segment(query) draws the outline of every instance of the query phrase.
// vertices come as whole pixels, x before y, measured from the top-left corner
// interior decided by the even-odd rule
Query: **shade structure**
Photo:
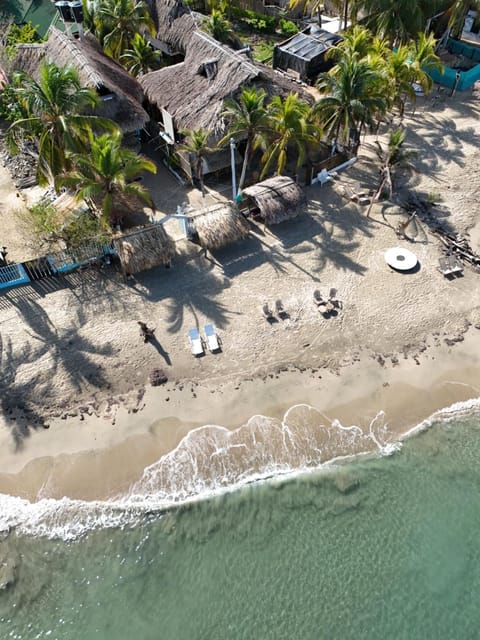
[[[230,203],[225,202],[213,205],[191,216],[191,220],[201,246],[210,250],[220,249],[226,245],[247,236],[249,232],[249,227],[244,219]]]
[[[286,176],[277,176],[245,188],[242,192],[244,196],[253,200],[258,208],[261,216],[264,220],[266,224],[276,224],[297,216],[306,209],[307,199],[304,190],[290,178]]]
[[[164,228],[162,224],[154,224],[127,234],[121,236],[114,239],[114,247],[120,259],[122,267],[125,273],[134,274],[161,264],[168,264],[175,254],[175,244]]]
[[[50,61],[61,67],[71,65],[75,68],[82,86],[91,88],[98,92],[101,99],[94,111],[96,115],[114,120],[120,127],[124,133],[131,133],[143,128],[150,118],[142,106],[144,96],[140,83],[118,63],[105,54],[95,38],[89,33],[78,39],[70,37],[53,26],[49,31],[47,42],[28,44],[19,44],[16,48],[16,57],[13,63],[15,68],[28,74],[38,81],[41,73],[42,61]]]
[[[417,264],[418,260],[415,254],[409,250],[399,247],[393,247],[385,251],[384,257],[388,265],[397,270],[402,271],[407,271],[414,268]]]

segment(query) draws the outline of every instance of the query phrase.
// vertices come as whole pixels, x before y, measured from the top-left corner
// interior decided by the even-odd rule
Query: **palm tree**
[[[70,66],[60,68],[50,62],[45,62],[41,68],[39,82],[24,74],[18,74],[16,78],[15,93],[27,116],[13,122],[8,131],[8,139],[15,152],[23,140],[28,139],[35,141],[38,153],[37,177],[40,185],[53,183],[55,177],[68,168],[68,151],[80,152],[85,149],[85,142],[91,128],[114,131],[118,128],[112,121],[92,115],[84,115],[83,112],[95,106],[100,101],[95,92],[88,88],[81,87],[77,72]]]
[[[181,132],[186,138],[186,142],[179,148],[183,151],[185,151],[194,156],[194,176],[199,182],[203,197],[205,195],[204,174],[203,164],[206,157],[215,150],[209,146],[210,131],[201,128],[194,130],[185,130]]]
[[[357,0],[358,7],[364,12],[366,17],[362,19],[362,23],[374,33],[381,37],[386,38],[392,43],[397,44],[406,42],[411,38],[424,29],[426,19],[421,2],[409,0]]]
[[[218,41],[231,46],[234,48],[238,48],[242,44],[238,37],[235,35],[230,22],[226,19],[221,11],[213,8],[210,16],[205,23],[206,30]]]
[[[279,175],[283,174],[286,166],[289,147],[294,146],[297,152],[297,167],[300,167],[304,159],[306,151],[306,144],[318,141],[313,134],[311,125],[309,124],[310,106],[298,97],[298,93],[291,93],[284,99],[277,95],[273,97],[268,106],[268,129],[263,144],[265,149],[262,159],[263,167],[260,179],[263,178],[274,162],[276,163],[276,171]]]
[[[407,45],[399,45],[394,51],[390,51],[385,59],[386,70],[389,80],[389,84],[392,103],[398,107],[401,118],[404,113],[406,99],[409,98],[415,102],[416,95],[412,84],[415,78],[411,62],[411,48]]]
[[[160,51],[154,49],[148,40],[137,32],[134,36],[129,49],[128,49],[120,56],[119,60],[122,64],[132,75],[136,77],[144,74],[151,70],[159,69],[162,56]]]
[[[263,142],[265,133],[267,126],[267,112],[264,102],[266,94],[264,90],[253,88],[244,88],[238,99],[239,100],[232,99],[225,101],[225,109],[222,115],[229,121],[229,132],[219,143],[221,146],[227,143],[231,137],[238,137],[246,140],[246,144],[241,174],[237,190],[241,191],[245,181],[246,171],[251,159],[252,152]]]
[[[136,34],[148,32],[153,36],[156,30],[147,5],[143,0],[100,0],[95,13],[95,21],[97,32],[106,53],[117,60],[130,48]]]
[[[413,80],[420,85],[425,93],[429,93],[433,86],[433,81],[428,72],[432,70],[437,70],[443,73],[444,67],[439,58],[435,53],[436,45],[436,41],[433,34],[426,35],[423,33],[419,33],[417,39],[413,41],[410,47],[411,64]]]
[[[324,0],[290,0],[289,5],[289,9],[294,9],[299,6],[304,8],[305,13],[310,10],[311,15],[317,12],[319,26],[322,26],[322,15]],[[343,28],[347,29],[348,22],[349,18],[353,23],[356,16],[356,9],[355,7],[356,1],[349,2],[349,0],[331,0],[331,2],[339,12],[341,17],[343,18]]]
[[[339,43],[336,47],[332,47],[327,53],[328,57],[337,60],[344,58],[349,59],[353,57],[364,58],[372,51],[373,43],[373,37],[371,32],[367,29],[359,25],[355,25],[351,30],[343,34],[343,41]],[[379,43],[384,41],[377,39],[377,48],[379,47]]]
[[[385,113],[389,103],[387,88],[384,74],[377,61],[366,58],[359,59],[355,57],[342,59],[327,73],[321,75],[317,86],[322,94],[326,94],[313,107],[314,112],[324,124],[325,130],[328,136],[335,141],[340,141],[345,147],[351,147],[352,140],[356,152],[362,130],[365,125],[373,125],[374,116]]]
[[[398,129],[390,134],[387,147],[385,149],[377,140],[377,155],[381,163],[380,176],[379,185],[367,212],[368,217],[374,202],[383,194],[387,198],[391,198],[393,191],[392,173],[395,167],[403,167],[412,168],[410,160],[417,154],[411,150],[405,150],[402,148],[405,140],[405,131]]]
[[[147,189],[135,180],[144,170],[156,174],[156,165],[148,159],[122,147],[122,135],[119,131],[114,134],[105,134],[98,137],[91,133],[89,137],[89,154],[75,154],[72,158],[74,169],[60,176],[57,181],[59,186],[65,186],[74,190],[78,199],[88,201],[94,210],[101,209],[100,218],[105,228],[109,228],[113,221],[117,222],[119,218],[115,216],[115,207],[123,197],[132,197],[140,199],[153,208],[153,201]]]

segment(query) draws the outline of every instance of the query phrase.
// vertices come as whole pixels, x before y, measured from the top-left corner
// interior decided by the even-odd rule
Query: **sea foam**
[[[14,530],[19,534],[73,540],[94,529],[132,526],[149,517],[158,515],[181,504],[204,499],[230,491],[250,483],[277,477],[285,478],[319,469],[332,467],[336,463],[367,454],[390,456],[400,449],[401,442],[389,433],[385,415],[381,410],[364,428],[357,425],[343,425],[337,420],[331,420],[309,405],[300,404],[289,408],[282,421],[257,415],[236,430],[230,430],[218,425],[206,425],[190,431],[175,448],[145,469],[140,479],[132,485],[127,495],[104,501],[84,501],[67,498],[57,499],[44,498],[34,502],[7,495],[0,495],[0,532],[7,533]],[[402,438],[428,428],[436,421],[443,421],[480,408],[480,398],[447,407],[411,429]]]

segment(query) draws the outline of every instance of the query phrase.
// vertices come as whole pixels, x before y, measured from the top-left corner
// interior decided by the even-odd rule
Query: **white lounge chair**
[[[197,328],[193,328],[189,330],[189,339],[191,347],[192,354],[196,356],[204,354],[204,349],[200,335]]]
[[[205,324],[204,328],[206,340],[208,347],[211,352],[219,350],[220,346],[219,345],[218,339],[214,325],[210,324]]]

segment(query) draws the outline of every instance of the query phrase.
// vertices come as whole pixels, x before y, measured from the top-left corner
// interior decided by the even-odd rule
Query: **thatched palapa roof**
[[[305,208],[307,201],[306,195],[300,186],[295,183],[292,179],[286,176],[277,176],[243,189],[242,195],[253,199],[260,212],[266,224],[276,224],[299,215]]]
[[[139,80],[148,100],[159,108],[164,107],[173,118],[175,126],[178,130],[204,128],[212,131],[217,139],[225,133],[225,124],[222,117],[224,99],[231,96],[258,76],[260,70],[244,55],[222,45],[203,32],[196,31],[191,36],[184,62],[146,74]]]
[[[175,246],[174,242],[165,230],[162,224],[155,224],[139,230],[125,234],[119,237],[114,239],[114,246],[120,259],[124,273],[134,274],[154,267],[163,264],[168,264],[175,254]]]
[[[102,103],[94,110],[97,115],[114,120],[126,133],[141,129],[150,118],[142,106],[143,92],[139,82],[116,62],[104,54],[96,40],[89,33],[78,39],[71,37],[52,27],[47,42],[38,44],[21,44],[17,46],[17,56],[14,63],[15,68],[23,71],[38,80],[41,62],[46,58],[61,67],[70,64],[76,69],[82,85],[94,89],[104,96]]]
[[[220,203],[209,207],[197,213],[190,215],[198,236],[200,245],[206,249],[215,250],[244,237],[248,236],[249,230],[248,225],[243,217],[235,209],[230,203]]]
[[[192,12],[190,8],[180,0],[148,0],[150,11],[157,28],[157,39],[166,44],[172,52],[186,53],[189,41],[193,33],[196,29],[196,24],[202,19],[200,15]]]

